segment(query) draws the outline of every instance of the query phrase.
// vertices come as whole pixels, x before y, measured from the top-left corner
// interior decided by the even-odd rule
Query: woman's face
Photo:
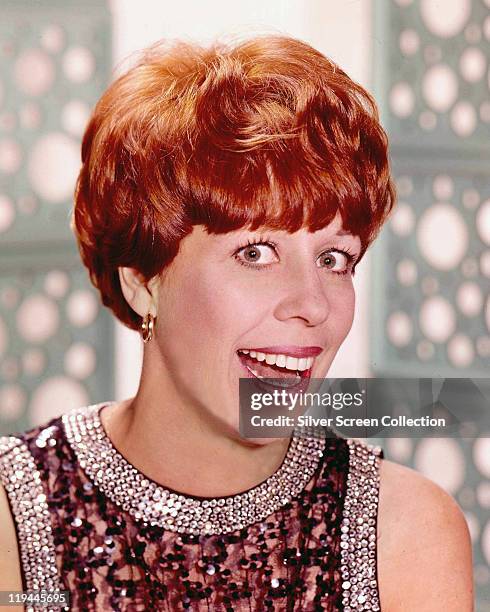
[[[359,238],[342,231],[338,215],[330,225],[314,233],[302,229],[293,234],[282,231],[255,231],[240,230],[220,235],[208,235],[203,226],[197,226],[181,243],[178,255],[162,275],[158,287],[158,305],[154,339],[151,343],[152,360],[156,359],[185,405],[199,411],[199,417],[211,420],[228,431],[238,432],[239,412],[238,379],[268,372],[267,360],[273,361],[273,354],[284,354],[288,359],[288,376],[294,378],[297,369],[310,374],[311,378],[324,378],[340,346],[351,328],[355,301],[351,270],[360,253],[361,245]],[[305,348],[317,347],[318,354],[313,360],[306,355]],[[265,349],[256,353],[260,361],[239,351]],[[276,369],[284,362],[276,359]]]

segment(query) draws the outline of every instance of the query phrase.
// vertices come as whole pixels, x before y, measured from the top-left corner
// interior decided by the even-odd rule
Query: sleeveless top
[[[24,590],[69,590],[70,606],[30,606],[26,610],[171,611],[183,610],[210,611],[380,611],[377,575],[376,536],[381,449],[333,434],[305,437],[294,433],[281,467],[264,482],[243,493],[220,498],[193,497],[165,488],[142,474],[119,453],[107,435],[98,414],[108,402],[79,408],[23,433],[0,437],[0,476],[6,491],[17,534]]]

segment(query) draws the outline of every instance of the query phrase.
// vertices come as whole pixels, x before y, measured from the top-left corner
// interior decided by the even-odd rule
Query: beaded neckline
[[[116,449],[107,435],[101,422],[99,412],[108,402],[73,409],[62,417],[67,439],[78,459],[80,466],[108,498],[139,521],[177,532],[198,535],[226,534],[263,520],[289,502],[307,485],[317,468],[325,446],[325,438],[305,435],[299,431],[294,432],[287,452],[281,465],[272,475],[260,484],[245,492],[230,496],[213,498],[199,498],[181,494],[168,489],[149,479],[126,460]]]

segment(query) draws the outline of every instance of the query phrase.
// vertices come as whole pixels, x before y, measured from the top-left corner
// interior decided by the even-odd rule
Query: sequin
[[[335,437],[311,444],[300,438],[294,461],[285,463],[290,468],[288,481],[298,487],[294,495],[285,495],[279,482],[269,480],[273,506],[269,514],[258,519],[235,504],[237,496],[205,500],[189,527],[179,532],[147,520],[147,508],[158,511],[178,528],[189,499],[158,487],[131,466],[133,477],[127,482],[124,466],[109,451],[93,443],[94,415],[104,404],[70,412],[76,415],[78,433],[71,438],[62,417],[20,435],[0,438],[0,476],[9,496],[18,527],[21,556],[27,588],[50,588],[55,584],[70,591],[72,610],[89,612],[109,609],[122,611],[157,610],[162,612],[215,610],[220,611],[248,610],[354,612],[380,610],[375,568],[379,450]],[[217,508],[229,522],[238,521],[236,529],[210,533],[216,527],[210,518]],[[30,501],[37,510],[24,521],[24,503]],[[94,454],[92,458],[77,453],[80,444],[90,447]],[[314,469],[305,479],[305,468],[312,465],[315,456]],[[112,484],[104,491],[97,478]],[[55,440],[40,447],[37,441]]]

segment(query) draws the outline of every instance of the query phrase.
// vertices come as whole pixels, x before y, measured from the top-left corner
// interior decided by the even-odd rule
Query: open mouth
[[[298,359],[284,355],[267,354],[247,349],[241,349],[237,351],[240,361],[246,372],[248,377],[257,379],[264,388],[277,389],[305,390],[308,386],[314,360],[312,357]]]

